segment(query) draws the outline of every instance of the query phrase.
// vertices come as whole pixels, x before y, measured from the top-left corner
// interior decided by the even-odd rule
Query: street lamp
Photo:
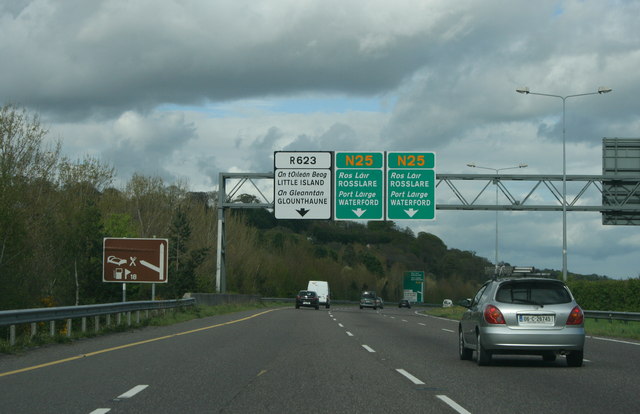
[[[563,223],[563,245],[562,249],[563,265],[563,280],[567,282],[567,245],[566,202],[566,131],[565,127],[566,115],[566,100],[569,98],[592,95],[597,95],[611,92],[612,88],[603,87],[599,87],[597,91],[593,92],[578,94],[564,96],[551,94],[530,92],[528,87],[515,89],[517,93],[552,97],[562,99],[562,107],[563,115],[562,119],[563,159],[563,189],[562,193]]]
[[[498,180],[497,176],[501,170],[502,171],[512,169],[525,168],[529,165],[525,164],[520,164],[517,166],[501,168],[497,169],[488,167],[479,166],[473,163],[470,163],[466,166],[474,168],[485,169],[493,171],[496,173],[496,179],[494,179],[494,183],[496,188],[495,196],[496,202],[496,214],[495,223],[496,221],[495,230],[495,273],[497,276],[498,270],[498,207]]]

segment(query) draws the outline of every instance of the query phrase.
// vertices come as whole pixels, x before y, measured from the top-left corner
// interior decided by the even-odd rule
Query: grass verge
[[[31,339],[27,324],[19,327],[15,345],[11,346],[7,337],[0,340],[0,354],[14,354],[38,347],[59,343],[68,343],[76,340],[119,332],[125,332],[149,326],[165,326],[196,319],[248,310],[287,306],[287,304],[272,302],[268,303],[242,304],[227,304],[215,306],[197,306],[168,310],[163,314],[159,314],[146,319],[141,319],[140,323],[132,322],[131,326],[123,322],[119,325],[103,326],[97,333],[90,325],[84,333],[80,330],[73,331],[71,335],[67,337],[65,328],[58,329],[55,336],[49,335],[48,330],[43,324],[36,335]],[[73,320],[73,327],[81,326],[79,321]]]

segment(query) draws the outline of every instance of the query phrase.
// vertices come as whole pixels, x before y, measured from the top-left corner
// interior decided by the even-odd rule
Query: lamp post
[[[562,119],[562,133],[563,145],[562,149],[563,157],[563,180],[562,200],[563,222],[563,242],[562,251],[563,265],[562,263],[563,280],[567,282],[567,243],[566,204],[566,130],[566,99],[571,98],[592,95],[597,95],[611,92],[612,88],[603,87],[599,87],[596,92],[568,95],[564,96],[551,94],[530,92],[528,87],[524,87],[516,89],[516,92],[528,95],[534,95],[558,98],[562,100],[562,110],[563,114]]]
[[[496,221],[495,230],[495,273],[497,276],[498,270],[498,207],[498,191],[497,176],[494,182],[496,189],[495,193],[496,207],[496,212],[495,223]],[[525,168],[529,165],[526,164],[520,164],[517,166],[501,168],[498,169],[494,168],[479,166],[473,163],[470,163],[466,166],[474,168],[485,169],[493,171],[498,175],[500,171],[512,169]]]

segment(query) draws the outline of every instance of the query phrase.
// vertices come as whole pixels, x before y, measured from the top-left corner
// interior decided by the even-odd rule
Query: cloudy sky
[[[436,151],[438,173],[487,173],[465,166],[470,163],[497,169],[528,163],[518,174],[562,174],[562,99],[516,94],[516,88],[528,86],[531,91],[562,96],[594,92],[602,85],[613,89],[612,93],[567,99],[566,116],[567,174],[602,175],[602,137],[640,138],[640,58],[639,1],[577,1],[323,0],[104,0],[0,0],[0,104],[13,103],[37,113],[70,158],[96,157],[114,166],[122,184],[134,173],[161,177],[168,183],[183,181],[194,191],[215,191],[219,172],[273,172],[273,151]],[[622,278],[640,275],[640,227],[602,225],[599,213],[569,212],[568,217],[568,270]],[[562,269],[562,214],[558,212],[502,212],[499,219],[499,258],[514,265]],[[434,232],[451,248],[470,250],[493,261],[495,250],[495,212],[438,211],[436,222],[400,222],[416,231]],[[446,202],[450,196],[443,190],[436,200]]]

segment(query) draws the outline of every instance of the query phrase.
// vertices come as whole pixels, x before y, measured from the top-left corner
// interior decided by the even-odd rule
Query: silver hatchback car
[[[568,288],[561,280],[525,277],[521,278],[490,280],[481,287],[474,298],[462,301],[461,305],[467,308],[459,324],[459,355],[461,360],[471,360],[475,349],[477,365],[489,365],[493,354],[512,354],[541,355],[545,361],[553,362],[558,354],[565,355],[568,366],[577,367],[582,366],[585,337],[583,312]]]

